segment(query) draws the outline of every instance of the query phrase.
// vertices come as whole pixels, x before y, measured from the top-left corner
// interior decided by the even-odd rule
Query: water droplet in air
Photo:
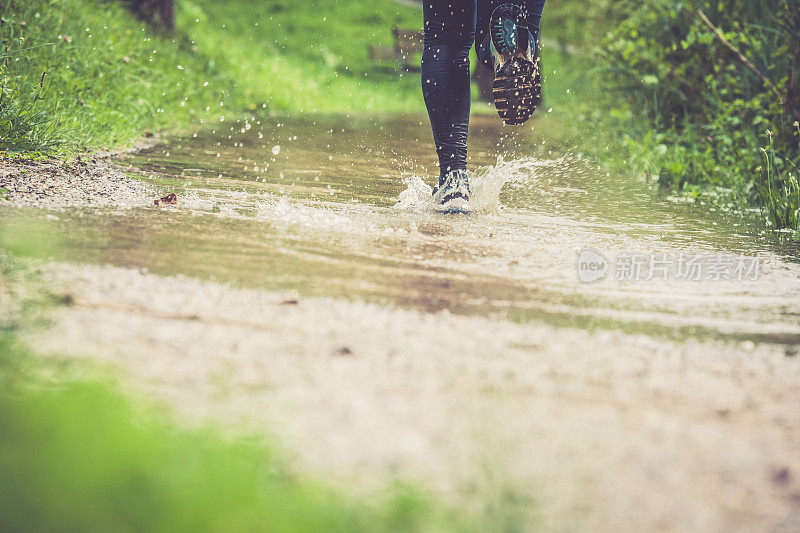
[[[281,149],[279,145],[275,145],[272,149],[272,153],[275,155],[277,155],[279,154]]]

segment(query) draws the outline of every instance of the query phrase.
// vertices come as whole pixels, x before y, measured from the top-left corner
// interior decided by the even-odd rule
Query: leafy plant
[[[622,4],[629,14],[612,30],[601,52],[611,86],[633,96],[654,130],[662,136],[663,151],[647,153],[660,183],[681,189],[686,185],[727,188],[742,203],[781,205],[790,197],[771,187],[761,190],[756,182],[762,163],[759,135],[766,130],[772,131],[770,150],[789,167],[800,162],[800,137],[794,124],[800,119],[800,13],[794,0],[755,0],[751,2],[722,3],[710,0],[623,0]]]
[[[768,220],[778,229],[788,228],[793,229],[800,227],[800,170],[795,163],[790,160],[786,160],[777,155],[774,149],[771,132],[767,132],[769,139],[769,145],[761,150],[764,160],[764,165],[761,169],[760,179],[757,183],[757,192],[769,216]]]
[[[0,149],[14,151],[31,151],[47,149],[59,144],[46,112],[37,103],[43,98],[45,74],[43,71],[39,84],[33,87],[32,92],[22,95],[12,84],[5,64],[0,63]],[[0,61],[7,60],[9,53],[0,54]]]

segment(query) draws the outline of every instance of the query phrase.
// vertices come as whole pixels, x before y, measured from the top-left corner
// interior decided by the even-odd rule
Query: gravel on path
[[[65,162],[54,159],[42,160],[0,161],[0,206],[58,209],[69,207],[123,207],[152,206],[154,199],[158,198],[158,191],[155,186],[130,177],[108,157],[96,156],[87,159]]]

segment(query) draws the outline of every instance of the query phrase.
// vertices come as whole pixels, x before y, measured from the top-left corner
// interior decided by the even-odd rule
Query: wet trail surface
[[[494,118],[474,118],[470,141],[475,211],[468,215],[438,214],[429,201],[430,176],[436,173],[428,127],[421,117],[390,117],[368,123],[335,117],[226,124],[167,141],[124,160],[131,170],[178,194],[178,208],[68,209],[47,214],[13,209],[0,213],[0,222],[59,236],[50,276],[71,298],[51,329],[29,340],[42,353],[91,358],[108,363],[137,390],[167,403],[185,420],[209,418],[235,430],[275,433],[297,465],[370,497],[393,478],[420,484],[471,515],[484,517],[486,529],[618,531],[792,531],[800,527],[800,356],[800,266],[794,241],[728,214],[658,197],[630,177],[605,172],[577,154],[549,148],[546,132],[513,133]],[[587,249],[605,258],[605,277],[591,282],[579,280],[578,260]]]
[[[427,123],[419,117],[396,117],[370,122],[334,117],[314,120],[271,120],[219,126],[193,135],[173,139],[127,159],[133,171],[148,171],[157,183],[173,186],[178,192],[182,209],[160,211],[150,209],[64,213],[57,224],[66,236],[63,257],[148,269],[161,274],[182,274],[268,289],[297,289],[301,294],[356,298],[434,311],[438,310],[586,328],[611,328],[677,338],[699,337],[761,340],[791,344],[800,342],[800,284],[796,243],[728,214],[660,199],[628,176],[608,174],[575,154],[549,150],[546,137],[523,136],[491,118],[477,117],[472,124],[470,164],[474,170],[475,212],[469,215],[437,214],[427,199],[428,189],[419,177],[436,174]],[[580,250],[595,249],[608,261],[605,279],[592,283],[580,283],[576,264]],[[683,262],[693,258],[703,266],[692,272]],[[757,267],[745,258],[759,257]]]

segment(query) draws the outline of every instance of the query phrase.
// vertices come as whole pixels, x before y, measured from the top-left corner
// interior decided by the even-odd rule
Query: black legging
[[[422,83],[423,95],[428,112],[440,165],[440,180],[450,170],[466,168],[470,104],[469,51],[475,41],[479,59],[487,65],[488,47],[480,45],[488,39],[489,19],[494,8],[498,5],[509,2],[509,0],[423,0],[424,26],[424,49],[422,59]],[[529,28],[537,40],[544,0],[515,0],[517,4],[527,8]]]

